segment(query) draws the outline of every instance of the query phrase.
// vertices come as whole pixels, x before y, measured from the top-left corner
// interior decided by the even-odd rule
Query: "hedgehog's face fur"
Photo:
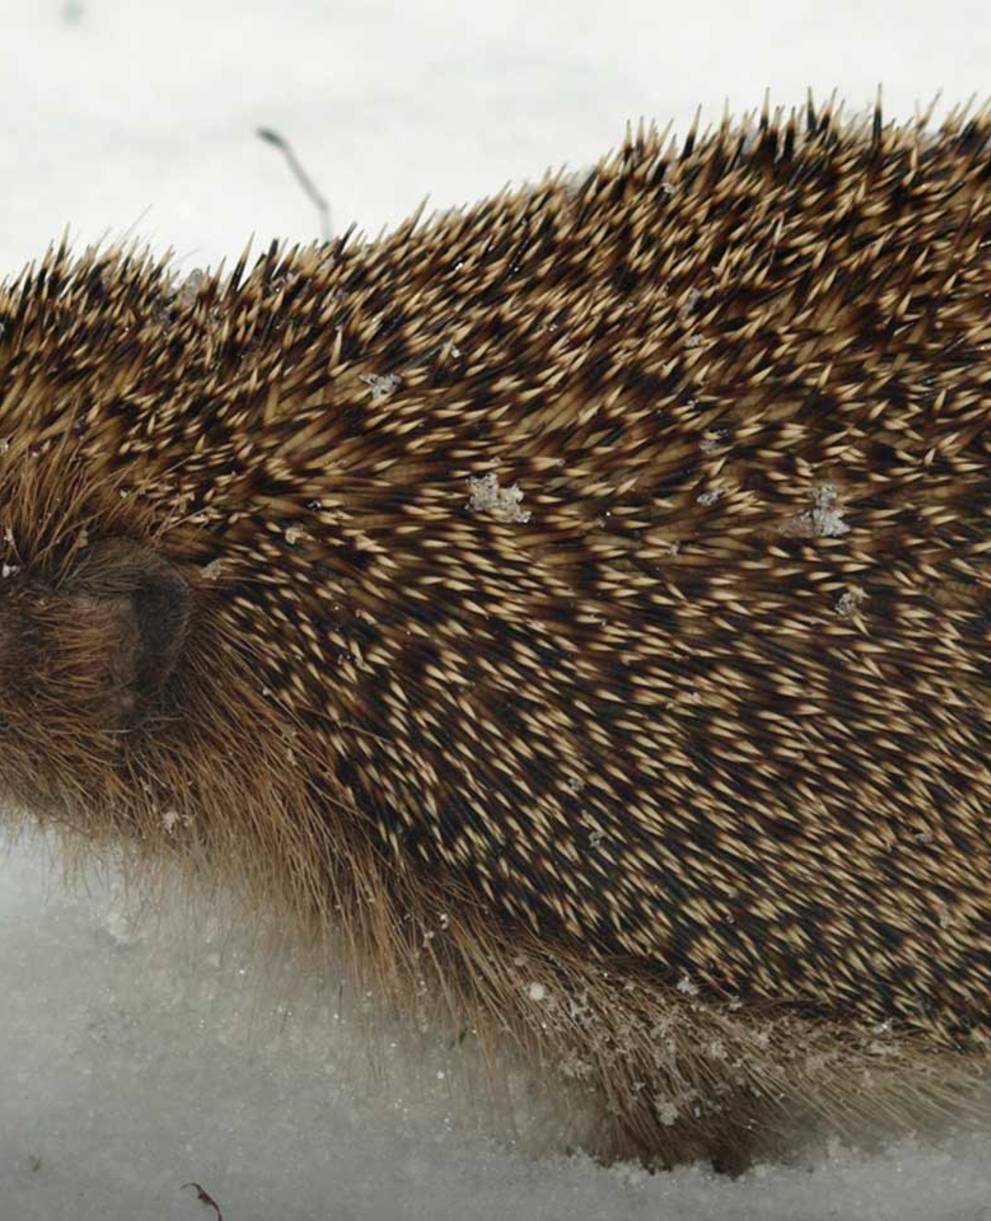
[[[221,592],[197,566],[175,561],[143,517],[111,482],[98,491],[78,480],[71,466],[61,471],[59,502],[41,500],[32,467],[24,464],[11,484],[0,483],[0,511],[12,559],[0,580],[0,814],[17,824],[23,814],[60,833],[71,858],[83,843],[99,851],[137,850],[155,875],[155,863],[187,864],[195,874],[234,883],[244,895],[270,896],[275,914],[323,918],[336,890],[328,875],[320,898],[278,887],[277,872],[280,862],[344,861],[347,852],[326,846],[332,828],[311,800],[314,784],[332,801],[326,779],[285,713],[258,679],[253,643],[232,633]],[[245,725],[251,726],[250,750],[246,750]]]
[[[6,692],[16,692],[55,718],[63,707],[76,724],[95,733],[128,731],[145,716],[173,670],[186,635],[190,600],[189,586],[175,568],[150,548],[123,538],[110,538],[86,550],[58,582],[14,574],[6,600],[0,606],[2,650],[0,654]]]
[[[191,592],[186,580],[151,548],[124,538],[108,539],[83,550],[56,575],[28,568],[8,575],[0,610],[0,742],[4,747],[6,786],[17,800],[34,803],[40,787],[51,801],[67,783],[73,790],[88,772],[111,765],[122,739],[163,712],[162,696],[179,658],[189,623]]]

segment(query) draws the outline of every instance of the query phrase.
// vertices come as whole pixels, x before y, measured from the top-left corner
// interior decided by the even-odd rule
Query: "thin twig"
[[[191,1187],[196,1190],[198,1201],[214,1209],[217,1215],[218,1221],[223,1221],[222,1213],[218,1204],[208,1192],[198,1182],[189,1182],[184,1184],[180,1190]]]
[[[285,157],[290,169],[302,187],[319,211],[321,219],[321,233],[324,240],[330,240],[333,234],[329,204],[305,171],[287,140],[271,128],[259,127],[256,134],[262,139],[278,148]]]

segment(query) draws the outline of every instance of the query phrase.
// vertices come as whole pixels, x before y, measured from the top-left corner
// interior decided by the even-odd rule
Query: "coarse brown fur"
[[[363,976],[402,1010],[431,996],[456,1029],[511,1043],[592,1100],[601,1119],[586,1140],[602,1156],[638,1154],[659,1165],[705,1154],[730,1167],[781,1139],[806,1114],[843,1130],[878,1117],[896,1127],[974,1104],[991,1032],[991,534],[991,119],[954,114],[940,128],[847,122],[810,104],[804,115],[762,115],[675,147],[643,130],[587,175],[559,177],[367,242],[279,252],[178,288],[167,265],[123,253],[53,254],[0,293],[0,757],[7,800],[92,845],[130,844],[136,868],[172,860],[238,889],[309,943],[339,937]]]

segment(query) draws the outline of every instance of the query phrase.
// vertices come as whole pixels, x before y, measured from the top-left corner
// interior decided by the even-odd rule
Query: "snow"
[[[791,1167],[761,1166],[738,1181],[717,1177],[703,1165],[652,1176],[631,1165],[605,1169],[583,1158],[538,1153],[545,1116],[517,1112],[521,1137],[500,1143],[480,1132],[471,1107],[457,1092],[458,1069],[434,1051],[412,1072],[385,1047],[370,1064],[362,1023],[336,1012],[336,980],[322,990],[297,983],[290,992],[242,936],[219,934],[214,926],[192,919],[177,933],[172,914],[159,922],[138,918],[114,881],[94,876],[68,890],[37,844],[22,844],[0,861],[0,1049],[0,1217],[36,1221],[71,1215],[75,1221],[133,1217],[211,1221],[213,1215],[183,1183],[198,1182],[220,1206],[226,1221],[452,1221],[501,1221],[512,1215],[532,1221],[811,1221],[858,1218],[972,1221],[991,1216],[991,1176],[982,1139],[956,1137],[951,1144],[903,1142],[870,1157],[835,1148],[829,1157]]]
[[[498,475],[494,472],[490,472],[483,476],[469,478],[468,482],[470,491],[469,507],[474,511],[487,511],[497,520],[504,522],[529,522],[531,515],[530,511],[520,508],[524,493],[517,483],[503,489],[499,484]]]
[[[829,537],[838,537],[849,532],[850,527],[842,518],[843,509],[837,507],[837,490],[832,484],[826,484],[813,490],[811,507],[801,512],[785,522],[782,532],[792,537],[810,538]]]
[[[0,173],[4,186],[0,276],[15,273],[69,226],[74,243],[138,236],[160,251],[172,246],[185,273],[238,256],[250,236],[306,241],[318,236],[323,219],[261,127],[285,137],[330,208],[336,233],[354,220],[369,232],[400,220],[429,192],[433,208],[451,207],[565,164],[580,175],[642,115],[684,130],[699,103],[706,121],[759,104],[768,86],[773,104],[802,104],[807,85],[822,99],[835,87],[855,110],[871,103],[880,80],[888,112],[907,119],[944,87],[950,103],[986,89],[991,27],[978,3],[872,5],[861,2],[661,5],[655,0],[500,0],[499,4],[312,0],[173,0],[168,5],[110,0],[2,0]],[[542,1152],[550,1119],[523,1099],[513,1140],[497,1116],[482,1122],[460,1092],[461,1075],[436,1048],[413,1065],[401,1043],[372,1055],[358,1022],[334,1014],[332,980],[311,992],[270,979],[248,942],[222,938],[199,920],[134,924],[112,879],[67,892],[50,875],[38,844],[19,844],[0,865],[0,1219],[213,1218],[191,1183],[201,1184],[230,1221],[374,1221],[503,1217],[671,1221],[881,1218],[954,1221],[991,1217],[991,1179],[982,1136],[905,1141],[867,1155],[837,1148],[796,1166],[762,1166],[738,1181],[717,1178],[703,1165],[655,1176]]]

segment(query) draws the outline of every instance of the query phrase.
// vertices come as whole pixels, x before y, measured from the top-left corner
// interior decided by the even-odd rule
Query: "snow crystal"
[[[218,557],[207,563],[201,570],[201,575],[203,579],[211,582],[219,580],[223,574],[225,567],[225,562],[222,558]]]
[[[782,533],[792,537],[813,538],[842,536],[849,532],[850,527],[842,518],[843,510],[837,506],[837,491],[833,484],[825,484],[814,489],[812,506],[788,520],[782,528]]]
[[[852,588],[840,594],[835,606],[836,613],[842,616],[849,616],[853,615],[866,597],[864,590],[857,588]]]
[[[401,384],[401,377],[397,374],[391,373],[385,375],[365,374],[359,375],[359,380],[371,387],[371,400],[373,404],[379,404],[389,397]]]
[[[688,290],[678,307],[678,313],[679,319],[683,322],[687,322],[693,315],[701,296],[700,291],[693,287]]]
[[[498,520],[505,522],[529,522],[531,515],[530,511],[519,508],[523,495],[522,489],[515,483],[505,488],[500,487],[498,477],[493,471],[479,477],[469,477],[470,500],[468,505],[472,510],[488,512]]]

